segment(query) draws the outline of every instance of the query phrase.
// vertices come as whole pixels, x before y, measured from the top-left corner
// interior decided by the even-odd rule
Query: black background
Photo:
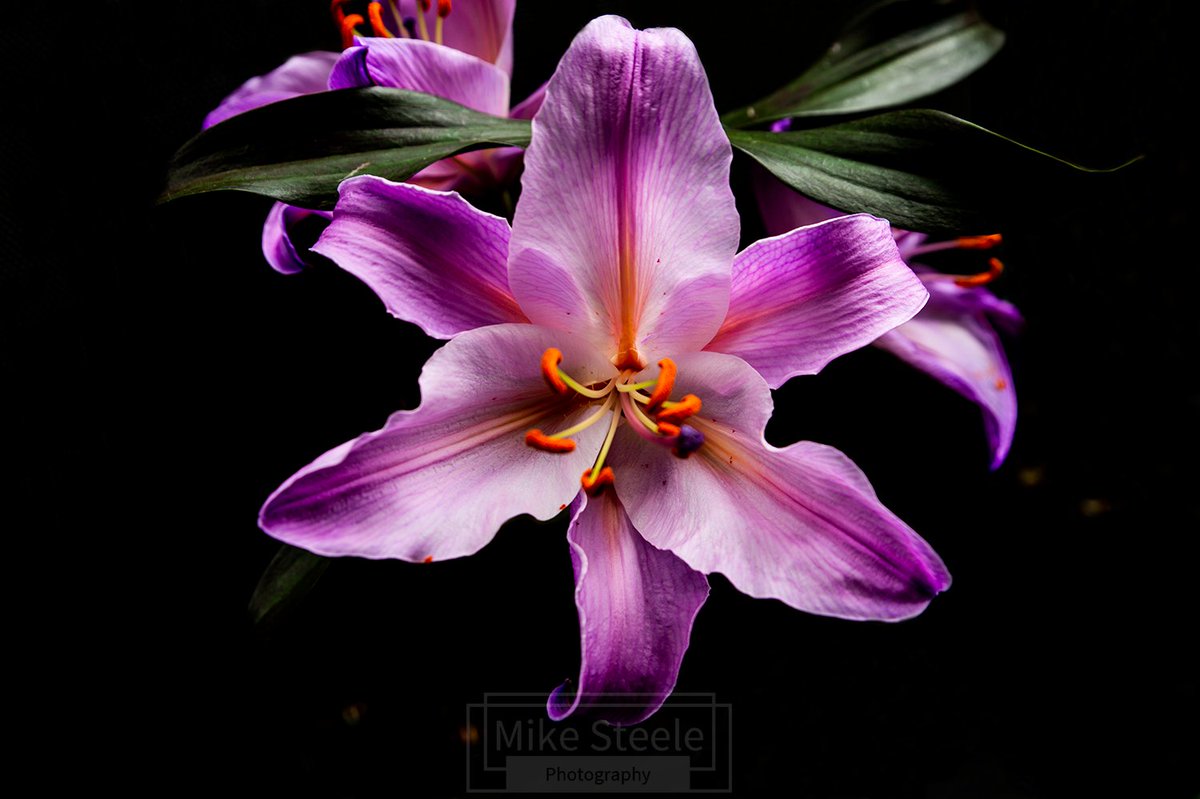
[[[22,667],[10,720],[25,746],[51,755],[36,773],[46,787],[69,779],[151,795],[255,792],[265,796],[449,796],[463,793],[463,707],[490,691],[547,691],[577,670],[578,640],[564,524],[514,521],[476,557],[431,566],[340,560],[290,617],[265,632],[250,625],[245,603],[277,545],[255,528],[257,507],[281,481],[321,452],[418,403],[416,374],[435,344],[387,314],[363,284],[331,267],[283,278],[262,263],[257,243],[269,200],[246,195],[205,196],[155,208],[168,158],[228,91],[297,52],[338,46],[323,2],[258,1],[193,4],[95,3],[55,16],[48,7],[25,8],[5,23],[6,102],[2,191],[3,282],[0,294],[12,442],[11,504],[36,511],[7,532],[12,660]],[[733,705],[736,795],[770,795],[785,788],[802,797],[1194,797],[1200,786],[1195,615],[1200,524],[1194,457],[1200,400],[1196,377],[1195,169],[1182,116],[1195,97],[1188,29],[1172,2],[987,3],[982,8],[1009,36],[1001,55],[965,83],[924,102],[1078,162],[1107,166],[1143,153],[1142,164],[1050,199],[1039,185],[995,185],[1012,210],[1001,254],[1009,269],[995,289],[1026,313],[1027,330],[1010,344],[1021,413],[1013,452],[1000,471],[989,473],[979,413],[965,401],[878,350],[859,351],[777,392],[771,441],[817,440],[842,448],[868,473],[883,500],[936,546],[956,581],[919,619],[893,626],[822,619],[742,596],[719,576],[697,622],[677,690],[711,692]],[[515,99],[547,77],[575,32],[595,14],[622,13],[638,27],[679,26],[696,42],[722,111],[756,100],[818,55],[857,4],[743,3],[703,9],[693,2],[521,3],[517,11]],[[733,169],[746,243],[761,235],[740,157]]]

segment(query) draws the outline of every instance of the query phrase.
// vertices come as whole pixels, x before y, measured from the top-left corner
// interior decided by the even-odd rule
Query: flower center
[[[391,29],[385,20],[383,2],[369,2],[366,8],[372,33],[375,37],[394,38],[398,35],[403,38],[417,38],[443,44],[444,19],[451,13],[452,0],[438,0],[433,34],[431,38],[425,16],[432,7],[432,0],[418,0],[419,12],[415,18],[402,18],[396,0],[386,0],[392,24]],[[363,35],[357,28],[366,22],[360,14],[346,14],[345,9],[352,0],[331,0],[331,10],[335,23],[341,32],[343,48],[351,47],[354,37]]]
[[[667,357],[659,361],[659,376],[653,380],[634,382],[635,371],[626,368],[618,375],[600,384],[582,385],[560,368],[563,353],[551,347],[543,355],[541,361],[542,374],[552,391],[561,396],[567,396],[573,392],[600,407],[579,423],[550,435],[536,428],[527,432],[525,438],[527,445],[547,452],[562,453],[574,451],[576,444],[571,437],[608,418],[608,431],[595,462],[581,477],[582,487],[592,495],[613,484],[615,477],[612,468],[605,465],[616,432],[623,419],[640,438],[668,448],[678,457],[685,458],[704,444],[704,435],[683,421],[700,411],[702,401],[690,393],[677,401],[669,400],[677,372],[675,363]]]

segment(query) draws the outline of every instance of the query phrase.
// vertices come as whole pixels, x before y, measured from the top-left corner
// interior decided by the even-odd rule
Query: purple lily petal
[[[588,24],[570,46],[548,86],[545,101],[533,122],[533,139],[526,153],[522,195],[515,214],[509,266],[510,284],[524,311],[536,323],[577,332],[608,352],[637,349],[645,360],[703,347],[715,333],[727,309],[730,266],[738,241],[738,219],[727,177],[732,152],[719,122],[706,78],[693,44],[676,29],[635,30],[618,17],[603,17]]]
[[[704,445],[683,462],[661,448],[648,446],[623,427],[609,457],[616,475],[616,489],[633,524],[651,545],[672,551],[698,572],[721,572],[742,592],[755,597],[779,599],[795,608],[819,614],[852,619],[898,620],[915,616],[951,582],[945,566],[926,542],[880,503],[865,476],[849,459],[833,448],[805,441],[780,449],[766,444],[761,435],[773,407],[766,383],[742,360],[728,355],[704,352],[678,357],[678,391],[700,395],[704,409],[688,421],[706,437]]]
[[[283,274],[295,274],[312,264],[296,248],[292,240],[292,232],[296,226],[308,219],[319,217],[327,220],[332,219],[332,213],[324,211],[305,209],[281,203],[275,203],[268,215],[264,225],[262,237],[262,248],[264,256],[272,268]]]
[[[364,281],[380,297],[392,315],[418,325],[430,336],[447,339],[467,330],[488,325],[527,321],[508,290],[506,264],[509,230],[506,220],[477,210],[457,194],[437,192],[372,176],[363,176],[342,182],[333,220],[313,249]]]
[[[453,3],[451,12],[445,19],[443,25],[443,41],[447,47],[468,53],[497,66],[511,75],[513,55],[513,38],[512,25],[516,2],[512,0],[461,0]],[[415,19],[420,13],[416,0],[401,0],[398,4],[402,17]],[[428,30],[433,32],[439,3],[433,2],[429,13],[425,15]]]
[[[401,38],[358,38],[356,47],[348,48],[334,67],[329,79],[330,89],[358,88],[376,86],[413,90],[441,97],[480,112],[502,117],[507,116],[509,108],[509,79],[507,74],[492,64],[460,51],[421,40]]]
[[[579,475],[592,464],[606,431],[598,424],[575,436],[576,451],[552,455],[526,446],[523,433],[534,427],[549,433],[575,424],[592,409],[549,392],[536,366],[545,348],[563,344],[563,334],[528,325],[499,325],[467,332],[449,342],[428,361],[420,379],[422,403],[418,409],[393,413],[382,430],[369,433],[329,451],[288,479],[265,503],[258,520],[263,530],[278,539],[321,555],[403,559],[412,562],[453,558],[471,554],[489,542],[504,521],[524,512],[544,521],[556,515],[579,491]],[[576,356],[583,347],[568,347],[563,366],[584,379],[608,379],[614,370],[602,360],[585,361]]]
[[[998,299],[985,289],[958,287],[946,276],[923,271],[930,293],[930,302],[916,318],[881,337],[876,344],[930,375],[980,407],[991,454],[991,469],[999,468],[1011,447],[1017,419],[1017,403],[1012,374],[1001,341],[985,316],[988,311],[994,313],[1007,325],[1019,323],[1020,317],[1013,306]]]
[[[832,359],[873,342],[877,337],[914,317],[929,296],[922,283],[900,257],[887,221],[863,214],[841,217],[754,243],[734,259],[730,311],[718,333],[705,349],[736,355],[749,363],[776,389],[792,376],[817,373]]]
[[[580,624],[582,661],[578,683],[566,682],[552,693],[548,702],[549,716],[557,722],[579,710],[617,724],[636,724],[655,712],[674,688],[694,619],[710,592],[707,579],[670,552],[657,549],[642,539],[611,490],[591,498],[581,491],[572,507],[572,521],[568,534],[576,580],[575,596]]]
[[[203,123],[205,129],[238,114],[275,102],[302,95],[327,91],[330,73],[341,54],[336,52],[315,51],[294,56],[273,71],[249,80],[224,99],[216,108],[207,115]]]

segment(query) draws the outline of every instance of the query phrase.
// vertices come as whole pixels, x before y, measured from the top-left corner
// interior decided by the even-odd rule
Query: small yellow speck
[[[1084,498],[1079,505],[1079,511],[1085,518],[1095,518],[1103,515],[1112,509],[1111,503],[1105,499],[1099,498]]]
[[[1017,474],[1018,481],[1023,485],[1027,487],[1033,487],[1039,485],[1044,481],[1046,472],[1045,467],[1040,466],[1021,468]]]

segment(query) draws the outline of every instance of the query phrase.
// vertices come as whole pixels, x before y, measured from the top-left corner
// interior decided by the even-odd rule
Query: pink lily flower
[[[260,525],[271,536],[319,554],[432,562],[469,555],[486,545],[505,521],[522,513],[548,520],[567,507],[583,655],[579,676],[553,691],[547,707],[554,720],[585,710],[615,723],[635,723],[654,713],[673,689],[695,617],[710,592],[706,574],[720,571],[741,591],[813,613],[852,619],[898,620],[917,615],[951,580],[929,544],[880,503],[864,474],[838,450],[808,441],[775,448],[762,435],[772,411],[771,389],[794,375],[808,374],[913,317],[928,292],[901,258],[886,222],[867,215],[850,216],[765,239],[738,253],[739,222],[729,185],[730,145],[721,128],[703,68],[691,42],[676,29],[633,30],[623,18],[605,17],[589,23],[573,42],[552,78],[526,154],[523,189],[512,224],[476,209],[456,194],[364,176],[343,182],[333,221],[314,248],[369,284],[392,313],[447,341],[422,370],[420,408],[393,413],[384,426],[321,455],[276,489],[261,510]]]
[[[530,119],[542,101],[544,86],[510,110],[510,82],[512,70],[512,23],[516,0],[472,0],[460,3],[403,0],[399,2],[369,3],[372,37],[359,36],[354,32],[369,27],[360,15],[345,15],[345,2],[332,4],[346,37],[346,50],[340,53],[319,51],[296,55],[268,74],[253,78],[229,95],[205,119],[204,128],[270,103],[327,90],[376,86],[406,89],[434,95],[494,116]],[[408,181],[432,188],[475,193],[513,180],[522,155],[520,148],[499,148],[473,152],[435,162]],[[295,273],[307,266],[304,255],[293,244],[292,233],[307,220],[332,218],[329,212],[276,203],[267,216],[261,245],[267,262],[280,273]],[[411,22],[411,32],[403,20]]]

